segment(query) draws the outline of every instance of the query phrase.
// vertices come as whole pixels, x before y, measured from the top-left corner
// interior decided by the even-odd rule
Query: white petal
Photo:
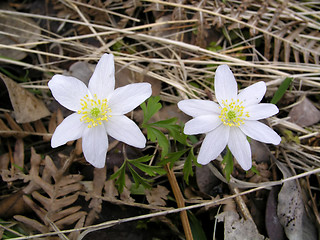
[[[221,124],[221,125],[212,131],[207,134],[201,146],[199,154],[197,160],[197,162],[203,165],[207,164],[211,161],[217,158],[222,151],[223,151],[227,144],[229,136],[229,131],[230,127],[226,127],[225,125]]]
[[[214,88],[215,86],[215,94],[218,101],[220,105],[222,105],[222,101],[228,100],[229,102],[232,99],[236,100],[237,98],[237,84],[233,74],[229,67],[226,65],[220,65],[217,69],[215,75]]]
[[[82,139],[82,146],[84,155],[86,160],[95,167],[98,168],[103,168],[105,165],[106,155],[108,147],[108,140],[104,125],[98,125],[98,126],[90,128],[85,127],[84,133]]]
[[[258,120],[262,119],[267,118],[276,114],[280,111],[279,110],[276,105],[272,104],[264,103],[259,103],[261,104],[257,104],[251,105],[245,108],[246,109],[244,110],[249,112],[249,117],[245,118],[248,120]]]
[[[116,115],[125,114],[131,111],[138,106],[148,98],[151,96],[152,92],[151,85],[148,83],[133,83],[135,84],[130,84],[116,89],[110,96],[108,100],[108,104],[112,112],[110,113]]]
[[[221,124],[222,124],[222,122],[218,116],[217,114],[215,115],[205,115],[199,116],[191,120],[186,123],[184,129],[184,133],[188,135],[193,135],[198,134],[207,133],[213,130]]]
[[[54,148],[62,145],[70,141],[78,139],[82,136],[83,131],[86,127],[85,124],[84,124],[80,121],[81,115],[77,114],[78,113],[73,113],[63,120],[60,125],[56,128],[51,140],[51,146]]]
[[[248,142],[245,135],[240,129],[236,127],[231,127],[230,132],[228,144],[229,149],[240,165],[246,171],[250,169],[252,165],[251,152],[250,144]]]
[[[105,124],[107,131],[108,134],[114,138],[127,144],[138,148],[144,148],[146,143],[146,140],[143,134],[139,128],[132,120],[127,117],[123,115],[120,115],[116,116],[112,116]]]
[[[113,91],[115,87],[115,75],[114,58],[112,54],[103,54],[103,55],[99,61],[91,78],[88,86],[91,93],[97,95],[98,99],[103,99],[108,98],[108,97]]]
[[[244,124],[239,126],[242,131],[249,137],[261,142],[270,143],[276,145],[278,145],[281,141],[281,137],[273,130],[264,124],[258,121],[245,121],[245,123]]]
[[[220,114],[221,112],[220,108],[219,110],[219,105],[212,101],[208,100],[189,99],[187,100],[183,100],[179,102],[178,103],[178,108],[186,114],[190,116],[195,117],[203,115],[216,114]]]
[[[265,94],[266,90],[266,86],[265,82],[261,81],[249,86],[241,91],[240,92],[238,96],[239,101],[243,101],[243,106],[250,106],[250,105],[259,103],[262,99]]]
[[[80,99],[82,98],[89,93],[88,89],[85,84],[81,81],[73,77],[69,76],[58,75],[54,75],[52,79],[48,82],[48,85],[51,91],[53,96],[60,104],[69,109],[73,111],[78,111],[81,107],[80,103]]]

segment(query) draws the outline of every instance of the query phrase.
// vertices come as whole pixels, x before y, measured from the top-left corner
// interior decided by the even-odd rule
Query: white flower
[[[55,99],[63,106],[75,112],[63,120],[63,121],[56,129],[52,137],[51,146],[56,147],[63,145],[69,141],[78,139],[82,137],[82,146],[84,155],[87,161],[97,168],[103,168],[105,164],[106,155],[108,147],[108,135],[129,145],[139,148],[145,147],[146,140],[140,129],[134,122],[124,115],[131,111],[151,96],[152,91],[150,83],[137,83],[131,84],[115,89],[114,64],[114,59],[112,54],[104,54],[99,61],[87,87],[83,82],[73,77],[69,76],[56,75],[49,81],[48,85]]]
[[[244,170],[249,170],[252,165],[250,144],[247,140],[246,135],[253,139],[263,142],[278,145],[281,140],[280,136],[270,128],[257,120],[269,117],[278,113],[278,109],[274,104],[260,103],[266,91],[266,87],[265,82],[258,82],[244,89],[238,95],[237,84],[232,72],[227,65],[222,65],[217,68],[214,85],[215,89],[215,94],[219,105],[212,101],[206,100],[199,100],[193,99],[180,101],[178,104],[179,109],[194,118],[185,124],[184,133],[188,135],[192,135],[206,133],[206,135],[199,152],[198,158],[198,162],[204,165],[217,158],[227,145],[233,155]]]

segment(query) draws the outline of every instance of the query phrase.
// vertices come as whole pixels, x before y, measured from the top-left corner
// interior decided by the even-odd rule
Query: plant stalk
[[[172,170],[171,168],[170,170],[170,165],[168,162],[165,166],[166,172],[167,170],[167,175],[177,203],[179,209],[185,207],[185,203],[184,198],[182,194],[178,184],[175,176]],[[192,232],[190,226],[186,210],[180,212],[180,216],[182,223],[184,231],[186,238],[186,240],[193,240]]]

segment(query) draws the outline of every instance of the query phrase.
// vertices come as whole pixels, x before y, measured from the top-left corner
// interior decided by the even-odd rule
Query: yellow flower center
[[[80,103],[82,107],[80,111],[79,109],[76,113],[84,115],[80,118],[80,122],[81,121],[88,123],[88,128],[97,127],[95,126],[101,125],[103,121],[108,121],[108,120],[111,116],[110,114],[111,110],[108,106],[107,103],[107,99],[101,99],[103,100],[98,99],[96,95],[93,96],[93,98],[89,98],[89,96],[87,95],[79,101],[81,101]]]
[[[220,116],[219,117],[223,123],[224,125],[232,127],[236,126],[237,127],[244,123],[245,122],[243,120],[247,117],[249,117],[249,112],[244,112],[244,107],[242,106],[243,102],[238,100],[234,101],[232,98],[230,103],[228,100],[222,101],[221,112]]]

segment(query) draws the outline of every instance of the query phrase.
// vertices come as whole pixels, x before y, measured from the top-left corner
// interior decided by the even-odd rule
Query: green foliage
[[[289,130],[285,129],[286,130],[283,130],[284,137],[282,139],[288,142],[295,142],[296,144],[300,144],[300,140],[298,136],[293,134],[293,132]]]
[[[177,161],[185,154],[189,151],[189,154],[186,159],[185,164],[183,171],[185,181],[188,183],[190,175],[193,176],[192,163],[196,163],[196,159],[193,153],[193,148],[188,144],[187,140],[188,136],[183,133],[183,127],[177,123],[177,118],[172,118],[165,120],[150,123],[151,117],[163,107],[160,102],[160,97],[150,97],[146,103],[140,104],[143,111],[144,119],[142,125],[147,131],[147,137],[149,140],[158,144],[161,151],[161,159],[160,164],[163,165],[170,163],[170,168]],[[171,145],[172,141],[179,144],[176,145],[177,151],[175,152],[171,152]],[[168,133],[167,137],[163,132],[165,129]],[[191,138],[192,142],[197,142],[197,139]]]
[[[143,103],[144,104],[140,104],[144,114],[144,119],[142,125],[143,128],[146,128],[147,132],[147,137],[150,141],[157,142],[162,150],[161,155],[162,159],[169,154],[170,144],[169,140],[161,130],[161,129],[165,129],[169,132],[169,136],[173,138],[174,140],[179,142],[187,146],[187,137],[182,131],[182,127],[177,124],[177,118],[171,118],[166,120],[149,123],[150,120],[155,113],[159,111],[162,107],[161,103],[159,103],[161,97],[155,96],[157,97],[150,97],[147,102],[147,104]]]
[[[13,224],[12,222],[8,221],[9,222],[2,220],[4,219],[0,219],[0,223],[1,225],[6,227],[6,228],[11,230],[12,231],[5,230],[5,228],[2,234],[2,239],[11,239],[16,238],[22,236],[20,235],[28,236],[28,233],[24,230],[26,229],[22,228],[19,224]]]
[[[234,165],[233,161],[233,157],[231,152],[227,146],[227,152],[225,156],[223,158],[222,164],[225,164],[224,172],[227,180],[228,182],[230,181],[230,177],[233,170],[233,165]]]
[[[190,221],[190,225],[192,233],[193,239],[202,240],[207,240],[206,235],[202,226],[201,221],[199,221],[195,215],[190,211],[188,211],[188,217]]]
[[[161,174],[166,174],[166,171],[160,166],[151,166],[145,163],[148,162],[153,157],[148,155],[137,159],[125,159],[124,163],[122,165],[110,178],[111,179],[116,179],[117,177],[116,183],[118,187],[119,192],[122,192],[124,188],[125,184],[125,179],[126,169],[128,169],[134,180],[136,189],[138,188],[140,184],[145,188],[149,188],[152,181],[152,180],[143,177],[133,168],[135,167],[139,169],[148,175],[152,177],[152,176],[156,176],[158,174],[163,175]]]
[[[192,163],[193,163],[198,166],[200,166],[197,162],[193,152],[193,148],[191,148],[187,157],[185,161],[184,167],[183,170],[184,175],[184,179],[187,184],[189,184],[189,176],[193,176],[193,174]]]
[[[293,79],[294,78],[287,77],[281,84],[278,89],[275,93],[271,101],[271,103],[275,104],[279,103],[278,102],[283,96],[289,87]]]

